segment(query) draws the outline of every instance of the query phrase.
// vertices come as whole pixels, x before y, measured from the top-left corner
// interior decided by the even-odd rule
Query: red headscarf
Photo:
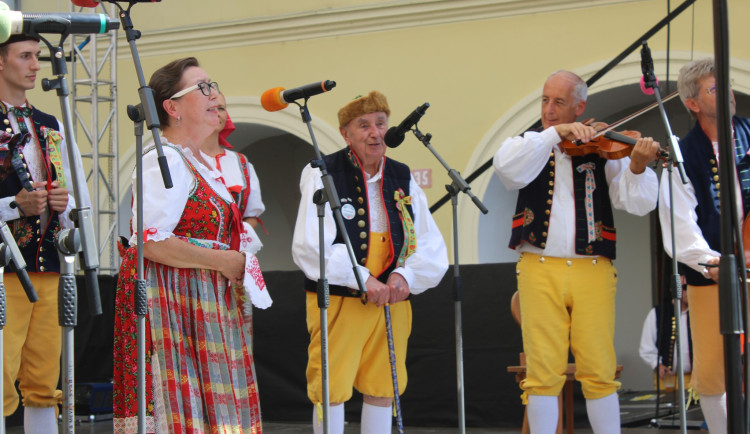
[[[228,113],[227,118],[225,125],[223,129],[219,134],[219,144],[223,147],[231,149],[234,147],[225,139],[234,132],[236,128],[231,119]]]

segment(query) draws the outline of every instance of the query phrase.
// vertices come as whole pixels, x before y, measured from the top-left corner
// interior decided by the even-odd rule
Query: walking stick
[[[389,304],[385,304],[384,308],[386,324],[386,328],[389,351],[389,355],[394,393],[394,401],[396,412],[397,426],[399,434],[403,434],[404,432],[400,403],[395,354],[390,308]]]

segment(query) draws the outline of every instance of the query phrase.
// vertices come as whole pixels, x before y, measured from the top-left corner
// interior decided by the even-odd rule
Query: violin
[[[563,140],[560,144],[560,149],[565,153],[571,156],[582,156],[594,153],[598,153],[602,158],[614,160],[630,156],[633,148],[639,138],[641,138],[641,133],[637,131],[623,131],[618,133],[612,130],[618,126],[637,117],[659,105],[658,101],[624,118],[605,127],[599,131],[590,142],[584,143],[577,141]],[[664,102],[668,101],[678,95],[677,90],[662,100]],[[665,158],[669,153],[663,149],[659,149],[659,158]],[[584,122],[587,125],[594,121],[591,119]]]
[[[565,153],[571,156],[581,156],[596,153],[602,158],[614,160],[626,157],[631,154],[633,147],[641,136],[641,132],[628,130],[620,132],[608,131],[586,143],[582,143],[578,141],[563,140],[560,144],[560,149]]]

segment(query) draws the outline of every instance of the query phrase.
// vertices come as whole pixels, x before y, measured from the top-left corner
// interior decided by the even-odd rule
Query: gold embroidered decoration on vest
[[[63,168],[61,149],[61,144],[63,139],[60,133],[54,129],[42,126],[41,131],[43,138],[47,144],[48,159],[55,169],[58,183],[60,188],[67,188],[66,177]]]
[[[407,205],[411,205],[411,196],[406,196],[401,188],[394,192],[394,198],[396,202],[396,207],[399,211],[403,227],[404,237],[404,243],[397,261],[399,267],[403,267],[406,259],[416,251],[417,246],[416,237],[413,220],[408,211]]]
[[[589,162],[580,165],[575,169],[580,173],[586,172],[585,189],[585,204],[588,238],[588,242],[590,243],[596,240],[596,229],[594,220],[593,201],[593,192],[596,188],[596,185],[594,176],[595,162]]]

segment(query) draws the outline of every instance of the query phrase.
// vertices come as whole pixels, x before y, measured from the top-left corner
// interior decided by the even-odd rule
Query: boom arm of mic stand
[[[74,150],[77,146],[68,97],[69,92],[65,75],[67,71],[62,45],[56,47],[44,40],[50,51],[52,71],[57,78],[52,80],[46,79],[42,80],[42,86],[44,91],[55,89],[59,98],[66,136],[68,160],[70,165],[74,196],[76,203],[76,208],[71,211],[71,219],[79,230],[82,247],[80,255],[81,265],[85,273],[90,312],[94,317],[102,314],[97,275],[97,270],[99,266],[98,247],[96,240],[91,209],[83,206],[85,180],[79,179],[78,174],[82,172],[79,161],[76,157]],[[60,42],[61,44],[67,35],[63,35]]]
[[[412,130],[415,135],[432,153],[448,172],[449,177],[453,180],[452,184],[455,189],[468,195],[476,206],[483,214],[487,214],[488,210],[481,201],[481,200],[472,193],[469,185],[461,175],[459,172],[449,166],[434,149],[430,144],[431,134],[422,134],[420,130],[416,127]]]
[[[143,72],[135,42],[141,35],[140,31],[133,29],[133,24],[128,10],[134,5],[131,2],[129,9],[124,9],[117,3],[115,3],[120,10],[119,14],[123,30],[126,32],[126,38],[129,44],[140,87],[138,91],[147,128],[151,130],[154,143],[158,157],[157,157],[165,188],[172,188],[173,185],[166,157],[163,152],[159,131],[160,125],[157,114],[153,91],[147,84]]]

